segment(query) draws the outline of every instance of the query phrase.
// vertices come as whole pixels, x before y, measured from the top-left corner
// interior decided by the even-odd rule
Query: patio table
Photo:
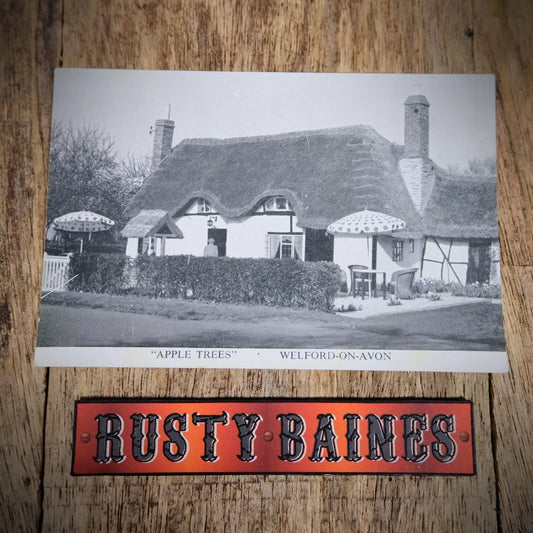
[[[386,272],[381,270],[374,269],[370,269],[354,268],[349,266],[350,271],[351,275],[351,279],[352,295],[355,296],[354,291],[355,285],[354,283],[356,274],[365,274],[372,275],[383,274],[382,283],[383,299],[386,300]],[[365,282],[362,285],[362,292],[361,297],[364,301],[365,297]]]

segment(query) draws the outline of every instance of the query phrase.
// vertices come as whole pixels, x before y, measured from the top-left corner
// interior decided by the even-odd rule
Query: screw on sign
[[[170,402],[122,401],[77,403],[73,474],[228,473],[348,473],[475,474],[472,434],[472,404],[465,401],[410,401],[286,400],[232,400],[188,400]]]

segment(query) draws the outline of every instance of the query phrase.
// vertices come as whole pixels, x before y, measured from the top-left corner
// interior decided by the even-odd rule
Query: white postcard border
[[[220,348],[132,347],[36,347],[35,363],[38,366],[67,367],[166,368],[261,369],[314,370],[395,371],[461,372],[504,373],[510,371],[506,352],[498,351],[445,351],[423,350],[335,349],[304,349],[300,348],[278,349]]]

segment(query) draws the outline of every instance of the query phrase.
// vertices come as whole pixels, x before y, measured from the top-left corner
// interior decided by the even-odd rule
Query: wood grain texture
[[[4,531],[30,531],[38,529],[42,511],[43,436],[47,371],[32,364],[39,304],[40,272],[43,250],[43,231],[46,188],[48,130],[51,107],[51,69],[57,58],[56,50],[59,42],[55,35],[53,15],[33,2],[1,2],[0,7],[0,34],[3,40],[0,55],[0,236],[0,429],[1,440],[0,448],[0,528]]]
[[[533,445],[531,414],[533,410],[533,357],[531,348],[533,344],[533,267],[510,267],[502,271],[507,290],[504,305],[506,337],[511,366],[510,374],[491,376],[492,413],[494,433],[493,440],[497,479],[498,506],[504,531],[529,531],[533,522],[533,501],[531,497],[531,491],[533,487],[533,458],[531,452]]]
[[[489,71],[496,73],[497,81],[498,162],[498,196],[500,239],[502,251],[505,331],[511,370],[508,375],[492,375],[490,388],[492,401],[493,441],[497,480],[499,523],[503,531],[529,531],[533,526],[533,503],[530,495],[533,484],[533,454],[529,452],[533,446],[531,414],[533,410],[533,372],[532,368],[533,324],[533,244],[531,225],[533,218],[533,152],[532,145],[533,101],[531,97],[531,84],[533,80],[533,66],[531,59],[533,40],[531,33],[524,28],[533,24],[533,4],[529,2],[489,2],[477,1],[475,8],[477,14],[473,40],[473,55],[476,70]],[[511,446],[510,440],[514,434],[518,437]]]
[[[371,531],[529,531],[533,520],[530,492],[533,473],[530,413],[533,409],[531,363],[533,277],[531,131],[531,4],[526,0],[512,2],[412,1],[214,1],[103,1],[52,0],[48,3],[15,2],[0,8],[5,46],[0,54],[4,75],[1,86],[0,199],[1,242],[0,267],[1,425],[3,440],[1,447],[0,530],[55,531],[202,531],[356,530]],[[36,329],[44,215],[52,68],[61,64],[66,67],[359,72],[496,72],[498,81],[499,199],[507,342],[512,368],[510,375],[225,370],[149,369],[36,369],[31,364]],[[76,399],[95,396],[152,397],[383,397],[466,398],[474,401],[478,474],[474,477],[355,476],[246,476],[70,477],[73,406]]]

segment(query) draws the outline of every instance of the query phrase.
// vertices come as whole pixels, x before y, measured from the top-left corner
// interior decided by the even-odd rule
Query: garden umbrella
[[[80,211],[76,212],[71,212],[56,218],[54,222],[56,229],[69,232],[84,233],[89,233],[89,240],[92,233],[103,231],[110,229],[115,223],[114,221],[102,215],[89,211]],[[80,252],[83,252],[83,238],[81,238],[80,247]]]
[[[327,227],[327,232],[331,234],[342,233],[340,234],[361,233],[370,234],[387,233],[405,228],[405,222],[398,218],[386,214],[365,209],[365,210],[350,214],[334,222]]]
[[[382,233],[389,233],[399,230],[404,229],[406,225],[404,221],[393,216],[378,212],[365,209],[365,210],[350,214],[330,224],[327,228],[327,232],[331,234],[367,234],[367,251],[369,255],[368,234],[376,235]]]

